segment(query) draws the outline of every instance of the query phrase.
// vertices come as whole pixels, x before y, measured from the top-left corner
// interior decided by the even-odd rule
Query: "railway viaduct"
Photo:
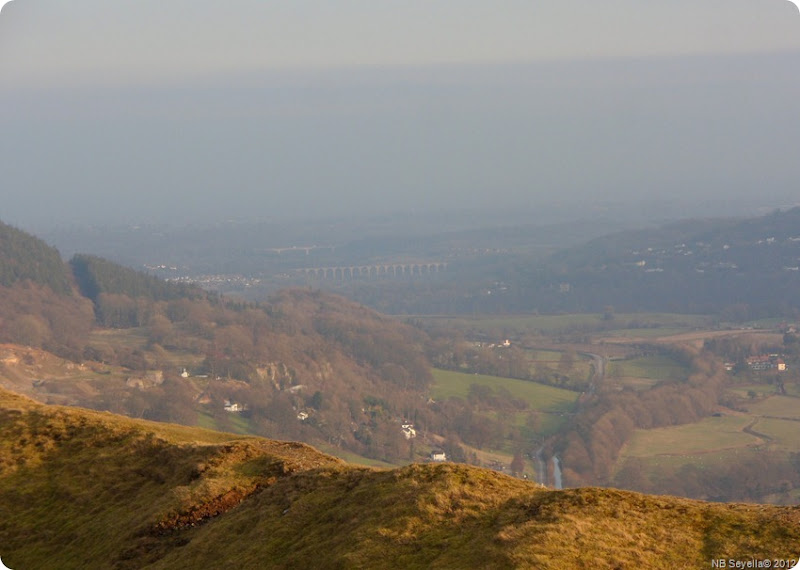
[[[434,274],[446,270],[447,262],[423,262],[419,263],[358,265],[347,266],[302,268],[295,271],[309,277],[321,280],[338,280],[343,281],[348,279],[365,278],[386,278],[413,277]]]

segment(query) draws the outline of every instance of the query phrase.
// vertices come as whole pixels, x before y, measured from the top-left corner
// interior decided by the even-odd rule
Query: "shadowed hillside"
[[[22,231],[0,222],[0,342],[13,342],[45,348],[50,351],[73,358],[79,358],[93,320],[91,303],[73,290],[72,276],[67,265],[63,263],[58,251],[41,240]]]
[[[601,489],[552,491],[490,471],[452,464],[416,465],[389,471],[350,467],[307,446],[133,420],[104,413],[44,406],[7,392],[0,393],[0,555],[10,568],[286,568],[309,567],[350,568],[641,568],[645,567],[708,568],[712,559],[790,558],[800,541],[800,508],[714,504]]]
[[[13,227],[0,222],[0,285],[7,287],[26,280],[32,281],[40,285],[48,287],[57,293],[68,294],[71,289],[69,272],[63,263],[58,251],[41,240]]]

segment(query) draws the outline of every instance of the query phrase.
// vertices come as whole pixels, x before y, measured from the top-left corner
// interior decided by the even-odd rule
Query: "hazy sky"
[[[800,194],[800,112],[800,11],[787,0],[556,1],[390,0],[291,1],[13,0],[0,14],[0,219],[24,226],[92,221],[206,220],[218,215],[263,218],[437,208],[506,205],[533,208],[546,201],[707,197],[780,199]]]

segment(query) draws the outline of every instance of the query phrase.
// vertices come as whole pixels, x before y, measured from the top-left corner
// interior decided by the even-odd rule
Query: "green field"
[[[653,355],[625,360],[613,361],[609,364],[609,375],[613,377],[626,377],[656,380],[665,380],[686,378],[688,374],[688,369],[684,366],[667,356],[661,355]]]
[[[237,413],[229,413],[227,416],[228,421],[226,425],[222,425],[209,414],[204,412],[199,412],[197,416],[197,425],[205,429],[214,430],[223,430],[229,433],[233,433],[241,435],[253,435],[253,429],[249,421]]]
[[[751,447],[737,448],[691,455],[664,455],[635,458],[640,461],[650,480],[657,481],[674,473],[683,467],[691,465],[701,470],[739,463],[750,462],[757,460],[757,448]],[[633,458],[625,454],[617,464],[618,469],[623,468],[627,459]]]
[[[629,377],[623,377],[619,378],[615,378],[613,382],[620,386],[638,391],[648,390],[654,387],[658,381],[653,379]]]
[[[527,351],[527,353],[532,360],[538,360],[545,361],[549,362],[553,364],[557,364],[561,358],[563,353],[559,351],[553,350],[547,350],[537,349]]]
[[[752,428],[755,432],[765,435],[777,446],[783,449],[794,451],[800,450],[800,421],[769,418],[762,418]]]
[[[552,350],[526,350],[526,354],[530,362],[530,371],[535,374],[542,367],[552,371],[561,373],[560,366],[560,361],[565,352]],[[576,353],[572,366],[565,372],[570,378],[582,381],[588,381],[592,370],[592,362],[590,358]]]
[[[143,349],[147,344],[147,333],[146,328],[140,328],[114,329],[102,329],[93,331],[90,335],[89,341],[90,345],[98,345],[107,344],[113,346],[123,346],[133,349]]]
[[[739,415],[733,416],[727,416],[706,418],[697,423],[646,430],[637,430],[626,446],[624,455],[630,457],[647,457],[667,455],[681,456],[753,446],[762,443],[759,439],[742,431],[753,419],[749,416]]]
[[[800,419],[800,398],[785,396],[772,396],[762,401],[746,405],[747,410],[755,415],[768,417]]]
[[[691,325],[676,327],[663,326],[665,327],[645,328],[619,329],[610,331],[603,336],[610,337],[618,337],[655,338],[663,337],[685,333],[696,329],[696,327]]]
[[[533,439],[552,435],[561,429],[569,420],[570,414],[574,409],[579,393],[530,381],[433,369],[434,383],[432,387],[432,398],[441,400],[451,397],[467,398],[472,384],[506,389],[514,397],[525,401],[530,409],[518,412],[485,412],[485,415],[508,426],[519,427],[525,439]],[[537,414],[537,424],[533,426],[529,425],[529,419],[532,413]],[[510,453],[511,447],[497,451]]]
[[[611,329],[626,330],[638,336],[660,330],[658,335],[673,334],[711,325],[710,317],[702,315],[690,315],[663,313],[625,313],[615,314],[612,320],[604,320],[602,314],[596,313],[583,314],[551,315],[515,315],[499,317],[495,315],[476,316],[470,317],[426,316],[413,317],[418,321],[435,325],[451,327],[463,332],[478,331],[501,338],[517,335],[533,333],[551,334],[596,327],[601,324],[605,330]]]
[[[773,385],[764,383],[758,384],[752,383],[754,384],[737,385],[729,390],[742,398],[748,398],[751,391],[756,393],[757,397],[770,396],[774,395],[777,391],[777,387]]]
[[[478,330],[501,337],[505,335],[535,332],[558,332],[571,329],[595,325],[603,318],[601,314],[571,314],[569,315],[536,315],[498,316],[494,315],[470,317],[416,317],[422,322],[451,327],[463,331]]]
[[[432,398],[437,399],[445,399],[449,397],[467,398],[471,385],[475,384],[487,386],[494,388],[505,388],[516,398],[522,399],[528,403],[531,410],[546,412],[568,412],[572,411],[579,394],[575,392],[549,386],[530,381],[476,374],[463,373],[437,369],[433,369],[434,383],[432,389]]]
[[[565,426],[572,416],[571,414],[559,412],[533,412],[538,414],[538,425],[534,428],[529,425],[529,417],[532,411],[526,411],[522,412],[488,412],[483,415],[504,424],[518,428],[526,440],[535,440],[553,435],[560,431]],[[509,454],[513,453],[513,442],[509,441],[500,451]]]
[[[637,458],[643,461],[650,478],[654,481],[687,465],[692,465],[701,469],[722,465],[727,465],[754,460],[757,450],[765,448],[787,452],[800,452],[800,399],[782,396],[773,396],[748,405],[750,414],[730,414],[719,417],[708,417],[696,423],[648,430],[637,430],[621,451],[616,469],[621,469],[629,458]],[[738,386],[736,390],[758,389],[766,386]],[[742,431],[748,427],[752,434]]]

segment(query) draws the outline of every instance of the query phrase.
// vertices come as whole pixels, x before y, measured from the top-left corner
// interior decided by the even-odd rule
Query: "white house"
[[[237,413],[243,411],[243,407],[241,404],[233,402],[229,400],[225,400],[224,405],[224,411],[231,413]]]
[[[436,462],[443,462],[447,461],[447,458],[445,452],[440,450],[435,450],[430,453],[430,460]]]

